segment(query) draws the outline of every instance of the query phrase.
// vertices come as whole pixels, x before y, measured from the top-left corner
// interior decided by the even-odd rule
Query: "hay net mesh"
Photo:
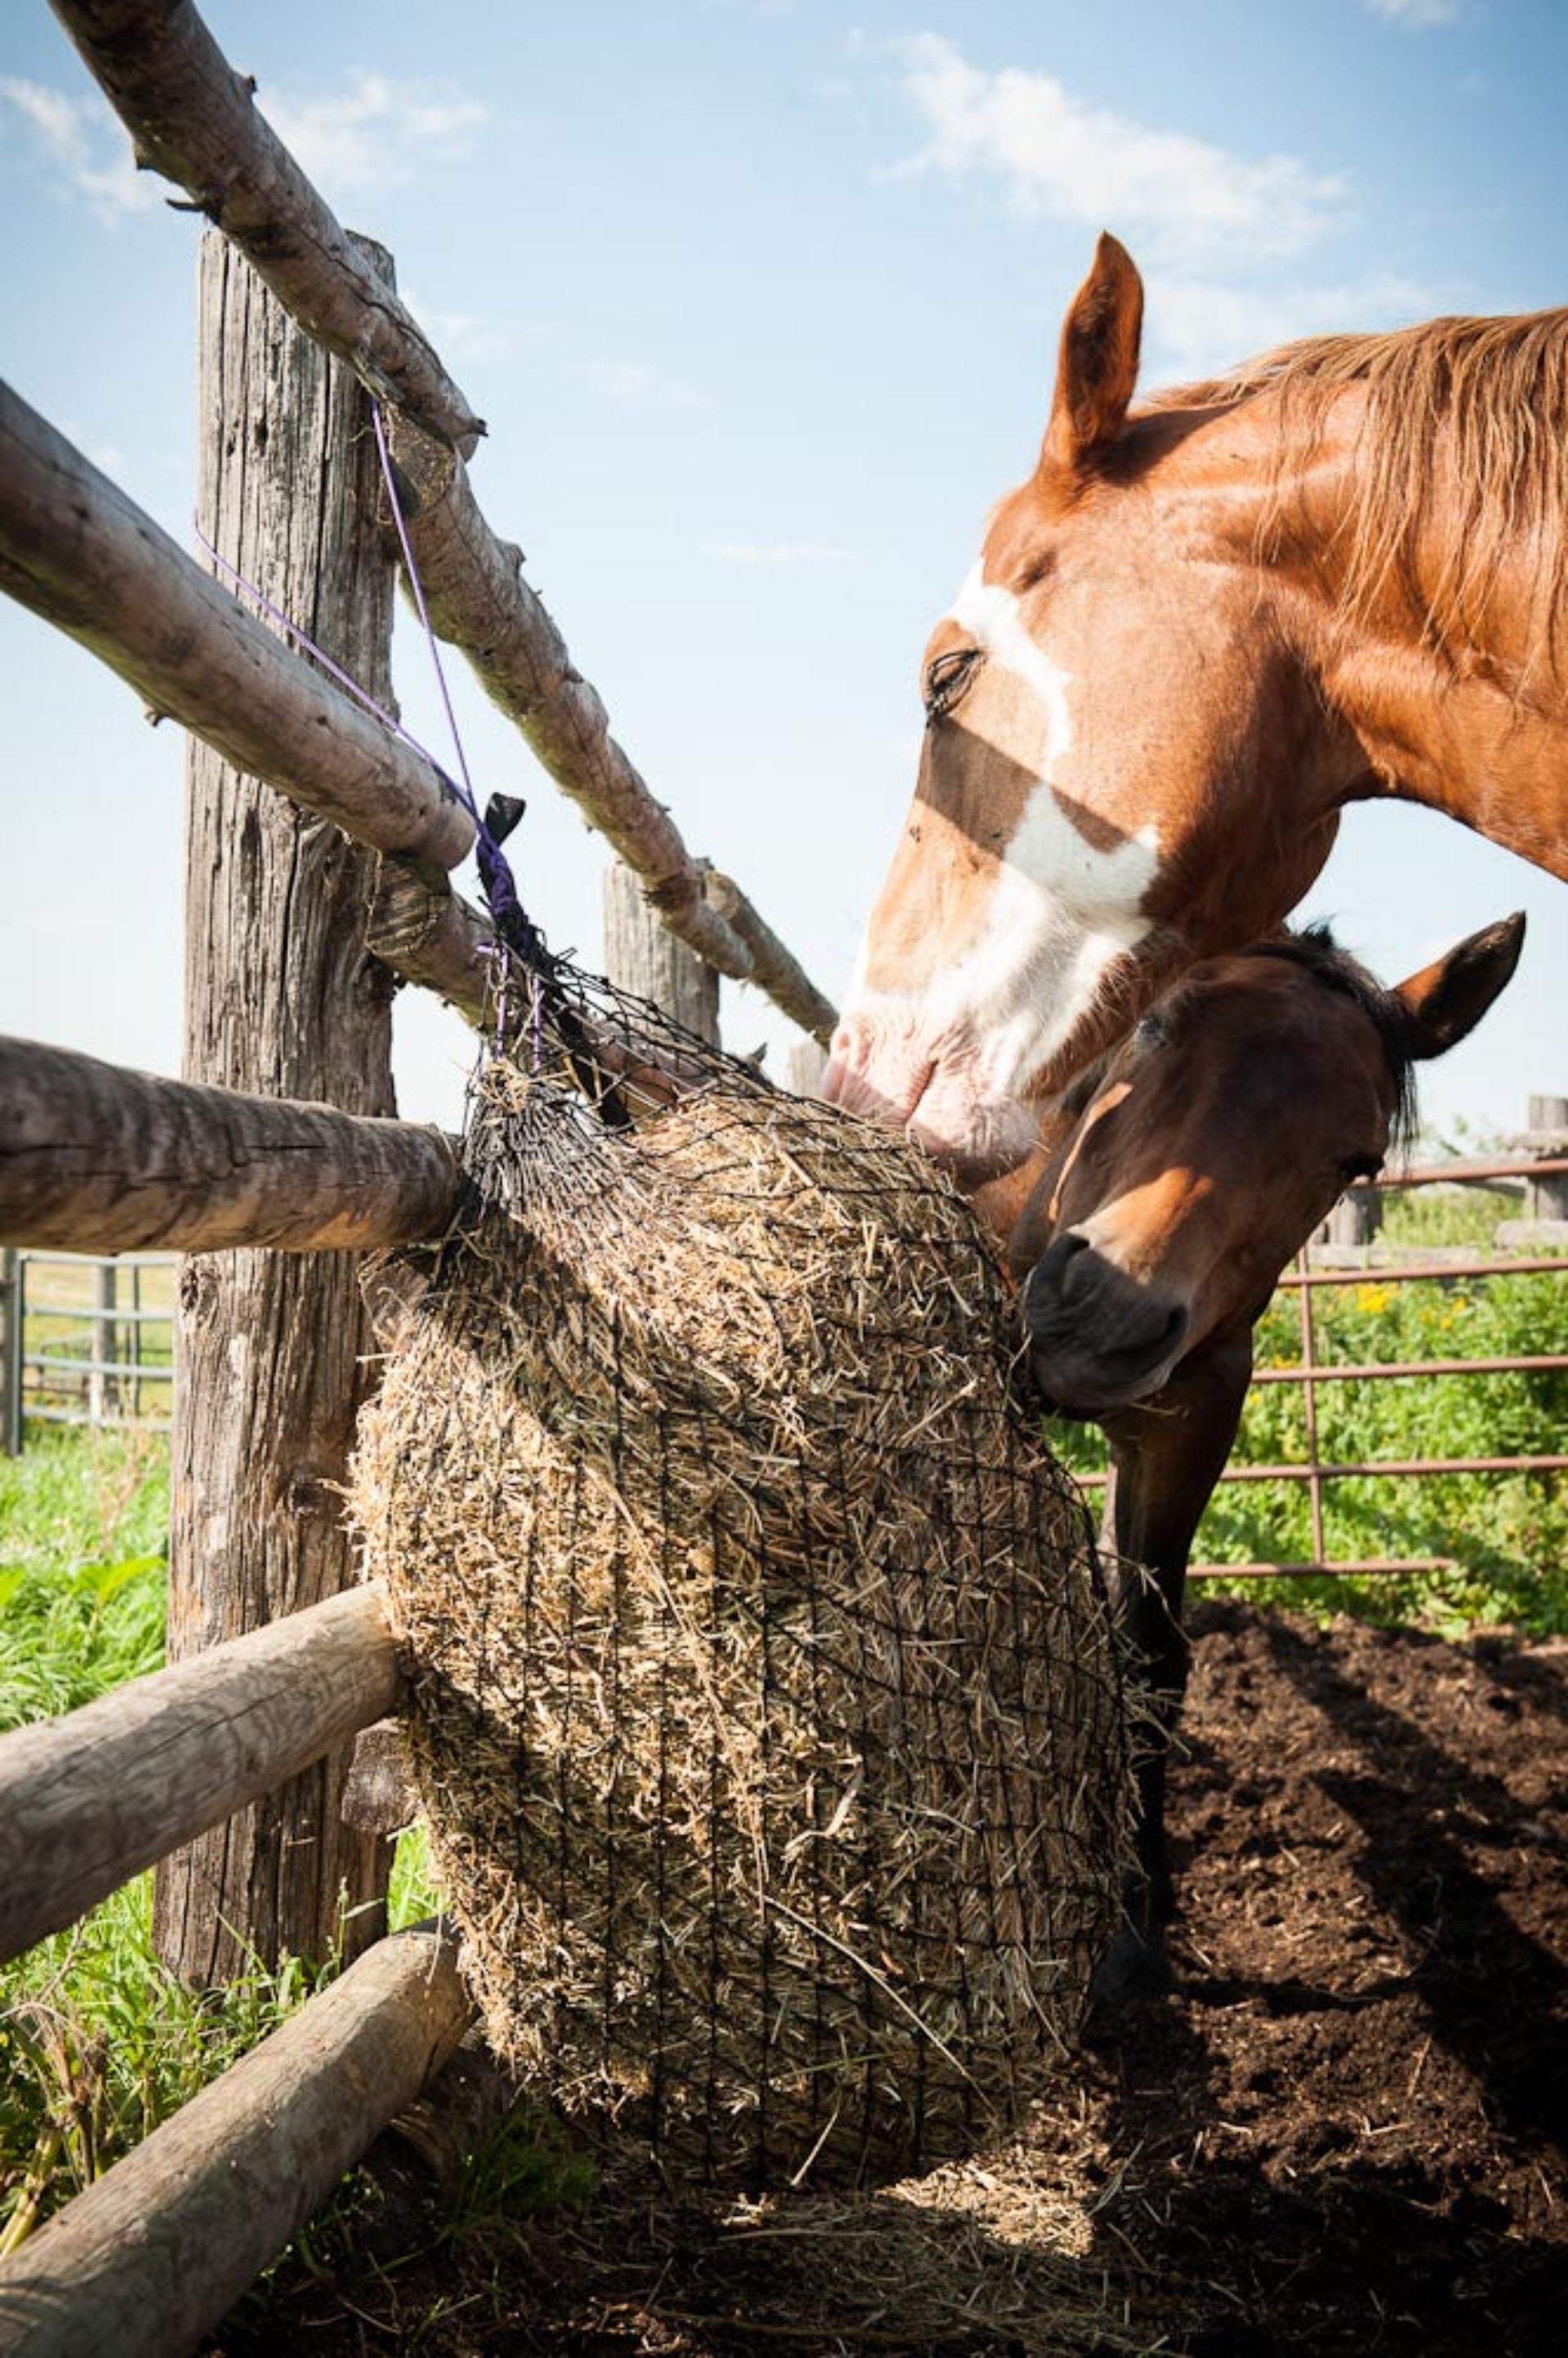
[[[841,2166],[920,2167],[1011,2117],[1079,2023],[1090,1973],[1113,1928],[1126,1830],[1126,1760],[1117,1662],[1086,1509],[1018,1402],[1003,1285],[961,1199],[914,1150],[820,1103],[790,1097],[616,988],[557,965],[548,998],[514,1016],[471,1083],[464,1135],[466,1210],[440,1246],[378,1257],[366,1280],[384,1354],[384,1384],[362,1421],[351,1498],[369,1574],[384,1579],[411,1670],[410,1746],[441,1883],[461,1930],[464,1966],[494,2050],[568,2110],[637,2129],[672,2168],[756,2184]]]

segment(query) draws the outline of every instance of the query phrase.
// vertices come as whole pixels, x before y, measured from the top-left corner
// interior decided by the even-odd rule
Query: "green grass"
[[[151,1875],[127,1885],[68,1931],[44,1942],[0,1974],[0,2252],[13,2248],[70,2196],[88,2184],[288,2014],[333,1970],[315,1972],[290,1959],[275,1974],[256,1968],[210,1999],[185,1989],[159,1965],[151,1950]]]
[[[0,1970],[0,2251],[11,2247],[300,2004],[334,1969],[287,1960],[274,1973],[254,1966],[213,1999],[187,1991],[159,1963],[151,1945],[151,1875],[143,1875],[72,1927]],[[157,1435],[34,1427],[21,1459],[0,1459],[0,1729],[70,1710],[163,1662],[168,1512],[168,1445]],[[400,1843],[390,1900],[395,1925],[418,1920],[438,1907],[422,1834]]]
[[[168,1474],[167,1444],[155,1434],[103,1433],[33,1427],[26,1454],[16,1459],[0,1457],[0,1730],[76,1707],[106,1690],[160,1665],[164,1650]]]

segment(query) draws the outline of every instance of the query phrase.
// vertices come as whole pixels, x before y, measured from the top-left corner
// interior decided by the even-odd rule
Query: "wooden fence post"
[[[93,1269],[94,1303],[92,1324],[91,1357],[93,1363],[88,1378],[88,1412],[90,1424],[100,1427],[114,1421],[120,1410],[120,1388],[118,1377],[108,1372],[109,1366],[119,1359],[119,1328],[115,1314],[118,1304],[117,1269],[113,1260],[102,1260]]]
[[[1527,1138],[1533,1141],[1534,1151],[1546,1155],[1568,1151],[1568,1099],[1559,1096],[1532,1094],[1529,1097]],[[1568,1178],[1561,1174],[1548,1174],[1529,1183],[1525,1199],[1525,1217],[1533,1220],[1562,1220],[1568,1217]]]
[[[169,1643],[173,1661],[351,1585],[353,1569],[338,1500],[373,1346],[350,1253],[299,1257],[244,1250],[186,1260],[178,1308]],[[335,1105],[355,1114],[392,1113],[390,975],[363,947],[374,860],[338,832],[191,741],[187,764],[186,1078]],[[200,523],[209,540],[384,704],[389,703],[392,572],[377,530],[379,481],[365,397],[350,373],[308,341],[221,234],[204,239],[200,268]],[[162,1959],[188,1983],[204,1986],[228,1979],[254,1952],[269,1964],[285,1950],[319,1960],[341,1936],[351,1956],[384,1930],[390,1844],[340,1823],[346,1751],[319,1764],[167,1861],[157,1876],[154,1933]]]
[[[614,983],[652,1001],[697,1036],[717,1045],[719,1037],[719,977],[715,969],[665,926],[647,903],[639,878],[622,862],[613,860],[605,872],[603,903],[604,957],[607,976]]]

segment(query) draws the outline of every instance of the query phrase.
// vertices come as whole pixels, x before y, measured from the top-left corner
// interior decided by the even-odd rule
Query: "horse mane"
[[[1390,1146],[1407,1151],[1413,1141],[1417,1124],[1416,1082],[1408,1014],[1403,1001],[1336,943],[1329,925],[1316,922],[1297,931],[1287,931],[1252,945],[1241,955],[1273,957],[1303,967],[1328,987],[1348,996],[1374,1027],[1387,1059],[1396,1095],[1390,1128]]]
[[[1351,616],[1364,616],[1393,574],[1422,618],[1424,644],[1452,656],[1487,643],[1487,616],[1501,563],[1529,549],[1533,558],[1522,692],[1540,658],[1554,661],[1558,633],[1568,630],[1568,472],[1563,448],[1568,427],[1568,308],[1514,317],[1444,317],[1390,332],[1321,336],[1283,344],[1226,374],[1155,393],[1141,406],[1146,412],[1227,407],[1267,393],[1279,395],[1278,496],[1264,526],[1266,538],[1280,523],[1286,469],[1317,447],[1336,395],[1349,385],[1363,386],[1367,396],[1358,445],[1362,476],[1344,535],[1342,604]],[[1452,504],[1444,517],[1443,558],[1422,577],[1417,555],[1440,491]]]

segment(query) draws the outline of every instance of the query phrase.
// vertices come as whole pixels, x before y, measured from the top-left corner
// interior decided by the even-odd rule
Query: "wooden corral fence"
[[[154,1865],[159,1952],[192,1984],[220,1983],[235,1958],[328,1954],[346,1920],[354,1928],[344,1974],[0,2265],[0,2354],[169,2358],[218,2320],[387,2123],[432,2082],[470,2019],[449,1941],[438,1925],[378,1938],[390,1847],[378,1830],[343,1824],[351,1740],[398,1710],[401,1671],[377,1590],[354,1585],[336,1505],[368,1356],[354,1274],[360,1253],[438,1236],[455,1215],[460,1174],[450,1141],[392,1117],[388,1040],[394,977],[433,988],[471,1021],[483,1011],[491,924],[449,882],[474,845],[474,823],[439,770],[247,609],[11,390],[0,386],[0,587],[81,643],[189,734],[186,1079],[156,1078],[58,1048],[0,1041],[0,1242],[46,1251],[184,1254],[178,1312],[169,1668],[0,1746],[0,1957],[18,1954]],[[202,254],[200,528],[225,565],[255,580],[385,707],[392,582],[364,400],[382,404],[432,622],[623,862],[611,886],[611,970],[711,1033],[718,975],[749,979],[819,1043],[834,1012],[737,883],[695,855],[610,730],[603,706],[475,497],[468,470],[483,427],[395,291],[389,259],[335,221],[186,0],[53,0],[56,14],[132,135],[138,162],[167,176],[216,227]]]
[[[491,924],[449,882],[475,842],[473,818],[432,762],[260,620],[8,388],[0,387],[0,587],[81,643],[188,734],[186,1079],[162,1079],[38,1044],[0,1041],[0,1242],[41,1252],[179,1253],[169,1667],[60,1720],[26,1728],[0,1743],[0,1956],[15,1956],[156,1865],[155,1940],[167,1964],[196,1986],[220,1983],[237,1958],[326,1957],[348,1928],[342,1976],[31,2236],[0,2268],[0,2352],[168,2358],[221,2317],[385,2125],[432,2082],[470,2020],[442,1928],[381,1934],[390,1846],[377,1824],[343,1823],[352,1739],[397,1711],[400,1666],[374,1586],[355,1586],[336,1503],[370,1357],[355,1275],[363,1250],[438,1236],[455,1214],[459,1170],[448,1138],[393,1119],[387,1034],[395,979],[432,987],[472,1022],[484,1009]],[[393,573],[367,401],[380,402],[431,620],[622,861],[611,885],[611,970],[712,1036],[719,974],[752,981],[816,1042],[827,1039],[834,1011],[735,882],[695,854],[610,730],[603,706],[474,497],[467,468],[483,427],[395,293],[390,258],[336,222],[185,0],[55,0],[55,13],[132,135],[135,154],[214,222],[201,257],[200,529],[224,568],[252,579],[384,708]]]

